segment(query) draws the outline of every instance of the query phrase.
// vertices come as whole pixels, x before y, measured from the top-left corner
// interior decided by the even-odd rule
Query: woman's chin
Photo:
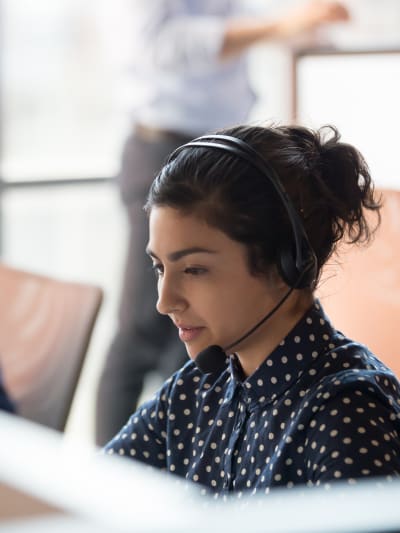
[[[200,352],[207,348],[208,344],[207,346],[196,346],[198,347],[192,346],[188,346],[186,343],[186,350],[188,355],[190,359],[194,361]]]
[[[190,350],[187,346],[186,349],[189,358],[193,361],[195,360],[199,352],[199,351],[191,349]]]

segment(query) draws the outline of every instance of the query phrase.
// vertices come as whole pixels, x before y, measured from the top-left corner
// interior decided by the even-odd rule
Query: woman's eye
[[[188,274],[196,276],[201,275],[207,272],[208,271],[204,268],[200,267],[188,267],[183,271],[187,274]]]
[[[158,278],[162,275],[164,270],[162,265],[160,264],[153,264],[152,267],[153,272],[154,272],[156,277]]]

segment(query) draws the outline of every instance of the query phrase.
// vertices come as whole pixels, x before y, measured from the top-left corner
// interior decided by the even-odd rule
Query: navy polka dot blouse
[[[346,338],[331,326],[320,305],[318,301],[258,369],[245,380],[235,355],[231,357],[225,371],[216,375],[203,375],[191,360],[170,378],[153,398],[139,409],[111,442],[103,449],[107,453],[134,458],[202,485],[218,495],[234,491],[267,492],[274,486],[314,485],[327,484],[334,480],[347,480],[354,483],[357,479],[372,476],[383,476],[389,479],[400,476],[400,385],[392,372],[365,347]]]

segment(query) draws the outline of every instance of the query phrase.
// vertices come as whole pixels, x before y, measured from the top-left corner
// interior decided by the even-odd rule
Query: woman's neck
[[[276,348],[280,343],[294,327],[312,305],[314,300],[313,295],[310,291],[294,291],[280,308],[257,331],[244,341],[242,345],[236,352],[238,358],[246,377],[250,376],[265,360]]]

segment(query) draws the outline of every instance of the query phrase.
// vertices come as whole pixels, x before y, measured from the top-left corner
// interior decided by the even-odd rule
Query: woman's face
[[[282,286],[279,291],[266,276],[254,276],[249,273],[246,247],[228,237],[225,233],[208,225],[197,217],[186,215],[175,209],[168,207],[153,207],[150,216],[150,236],[147,251],[152,259],[154,269],[157,275],[158,297],[157,308],[160,313],[168,315],[177,327],[177,334],[185,344],[189,356],[193,358],[203,349],[214,344],[224,347],[233,342],[257,323],[276,303],[282,295]],[[234,349],[238,352],[257,349],[257,342],[261,351],[265,329],[261,329]]]

